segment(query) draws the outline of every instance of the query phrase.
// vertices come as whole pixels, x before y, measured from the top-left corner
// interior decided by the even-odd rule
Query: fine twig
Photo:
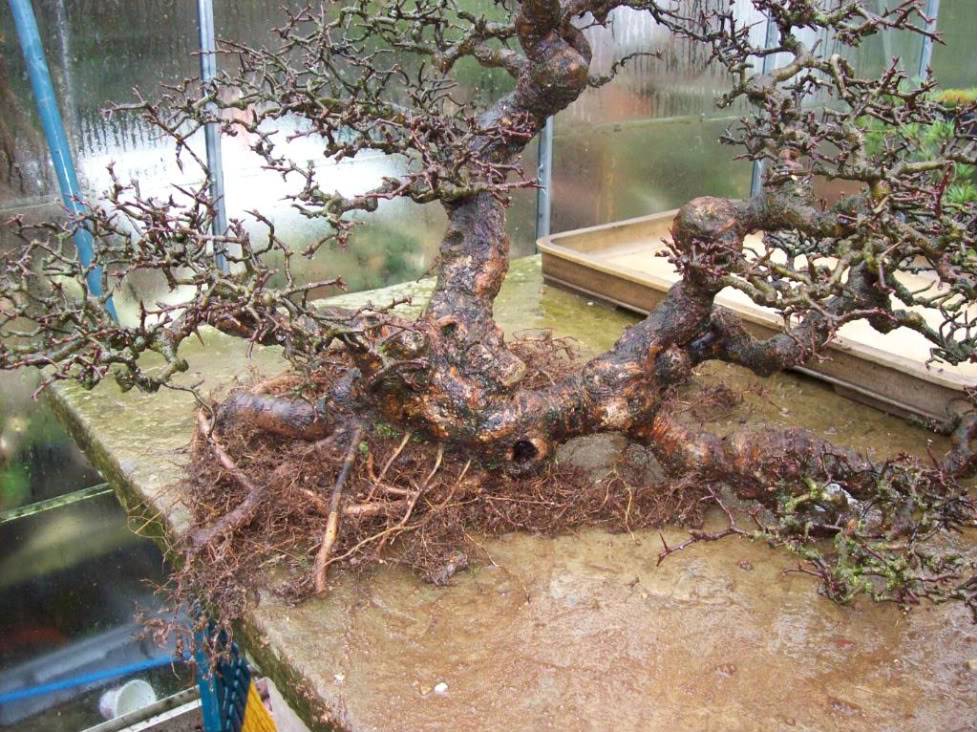
[[[439,442],[437,454],[434,465],[416,492],[410,499],[405,512],[398,524],[384,531],[377,548],[377,552],[381,552],[389,537],[395,534],[404,528],[409,520],[420,497],[428,488],[433,478],[440,468],[444,455],[444,444]]]
[[[335,561],[340,561],[354,555],[366,545],[379,541],[376,553],[379,555],[385,545],[388,538],[404,529],[411,516],[419,498],[427,488],[440,467],[444,456],[444,445],[440,443],[434,466],[421,485],[411,496],[406,505],[406,510],[398,523],[363,539],[342,555],[329,559],[327,565]]]
[[[380,473],[373,479],[369,494],[366,500],[369,501],[372,499],[377,488],[381,486],[383,480],[392,464],[394,463],[410,440],[413,434],[409,431],[404,434],[401,441],[384,465]]]
[[[731,512],[712,487],[708,487],[708,492],[713,500],[723,512],[727,521],[727,527],[721,531],[711,532],[699,530],[689,530],[689,538],[677,545],[669,547],[661,531],[659,535],[663,547],[658,556],[656,566],[660,566],[665,559],[672,554],[683,550],[695,543],[718,541],[729,536],[737,535],[744,536],[749,535],[737,526]]]

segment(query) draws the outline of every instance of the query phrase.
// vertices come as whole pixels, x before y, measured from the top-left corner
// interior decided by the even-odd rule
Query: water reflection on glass
[[[135,534],[114,494],[100,483],[100,479],[43,401],[32,397],[38,378],[36,373],[0,373],[0,728],[24,730],[80,729],[102,721],[98,711],[99,693],[132,677],[149,680],[160,697],[193,683],[186,669],[171,670],[165,660],[170,652],[139,636],[142,630],[133,617],[137,607],[152,613],[159,609],[160,600],[152,595],[155,585],[164,579],[166,568],[157,546]],[[149,659],[161,659],[157,669],[117,675],[97,682],[85,682],[86,677],[143,663]]]
[[[160,648],[143,636],[135,611],[157,612],[161,601],[153,595],[154,586],[165,578],[166,568],[157,546],[135,533],[112,491],[97,484],[98,477],[42,404],[18,400],[18,389],[6,388],[0,401],[4,454],[0,460],[0,728],[24,730],[80,729],[101,721],[97,703],[102,690],[131,678],[147,679],[161,697],[193,683],[186,668],[170,669],[172,649]],[[6,377],[4,386],[18,386]],[[154,669],[143,669],[151,661]],[[106,674],[109,678],[89,680]]]

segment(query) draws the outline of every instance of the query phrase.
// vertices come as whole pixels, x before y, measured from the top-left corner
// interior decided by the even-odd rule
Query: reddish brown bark
[[[903,458],[877,464],[801,430],[758,430],[720,438],[683,425],[670,411],[670,395],[703,361],[724,360],[765,375],[800,364],[820,352],[843,324],[862,318],[880,332],[907,327],[929,340],[934,360],[957,364],[977,359],[977,205],[948,195],[955,167],[977,159],[972,107],[953,110],[931,98],[936,83],[909,81],[895,62],[875,78],[861,78],[840,53],[825,57],[801,40],[811,28],[844,46],[895,29],[929,36],[919,4],[907,0],[881,12],[856,1],[819,9],[816,3],[754,2],[779,30],[775,48],[751,46],[749,30],[726,5],[618,0],[529,0],[495,3],[491,19],[439,0],[390,0],[381,19],[370,0],[302,8],[278,31],[283,45],[275,51],[225,43],[242,70],[202,89],[189,80],[163,104],[140,101],[116,110],[137,113],[207,173],[190,140],[194,130],[212,122],[246,136],[268,170],[300,183],[291,203],[329,230],[309,255],[327,242],[346,244],[357,215],[395,198],[443,205],[449,223],[439,249],[436,285],[423,313],[413,321],[379,308],[350,311],[316,306],[312,294],[338,280],[303,283],[290,269],[294,252],[262,213],[213,236],[213,203],[207,185],[176,186],[170,200],[150,197],[114,178],[105,200],[68,226],[88,226],[100,242],[99,263],[111,270],[103,297],[67,297],[64,281],[85,282],[86,271],[66,247],[63,227],[21,228],[25,249],[0,261],[0,368],[46,367],[45,380],[76,378],[91,387],[114,370],[121,385],[155,391],[188,367],[179,346],[205,324],[261,344],[278,345],[308,384],[331,384],[315,403],[264,394],[234,393],[216,412],[217,433],[243,420],[258,430],[344,449],[317,570],[320,589],[338,527],[345,478],[358,458],[360,428],[380,420],[439,443],[437,466],[448,449],[521,473],[538,469],[570,438],[607,430],[645,442],[675,474],[701,483],[724,511],[718,483],[764,506],[775,521],[760,532],[773,542],[831,536],[839,543],[833,564],[807,553],[832,596],[844,599],[877,583],[900,601],[961,596],[977,609],[973,584],[952,585],[963,570],[955,554],[935,560],[924,543],[937,532],[973,525],[973,501],[953,478],[973,476],[977,451],[977,416],[963,419],[948,455],[927,467]],[[725,136],[766,167],[760,190],[747,200],[701,196],[682,206],[672,228],[671,258],[682,278],[645,320],[628,329],[608,352],[541,386],[493,319],[493,306],[509,266],[506,208],[512,190],[532,184],[519,174],[519,155],[546,122],[585,92],[615,75],[591,76],[592,53],[582,27],[607,24],[618,7],[649,13],[665,30],[708,49],[707,58],[730,74],[722,106],[740,102],[747,110]],[[275,130],[290,116],[300,116],[328,160],[340,161],[370,150],[396,158],[404,168],[371,190],[345,197],[318,178],[314,166],[288,159],[275,145]],[[143,272],[164,276],[171,290],[193,294],[177,304],[141,304],[137,324],[113,322],[105,305],[111,287]],[[509,73],[513,89],[476,114],[458,104],[450,72],[464,59]],[[196,547],[220,540],[254,520],[266,487],[250,481],[210,434],[221,469],[247,489],[243,503],[192,537]],[[727,287],[784,316],[785,333],[759,340],[714,299]],[[421,506],[417,489],[394,500],[353,507],[350,515],[381,516],[399,512],[398,533]],[[844,182],[856,193],[829,206],[813,196],[817,177]],[[933,151],[919,153],[911,129],[953,128]],[[163,356],[165,368],[144,370],[138,358],[148,350]],[[925,274],[934,287],[913,289],[897,274]],[[223,248],[234,270],[224,273],[213,266],[214,248]],[[762,233],[765,251],[747,251],[746,236]],[[781,61],[767,74],[758,71],[771,53]],[[723,533],[697,532],[702,540],[743,532],[732,527]],[[918,314],[921,307],[941,316],[936,327]]]

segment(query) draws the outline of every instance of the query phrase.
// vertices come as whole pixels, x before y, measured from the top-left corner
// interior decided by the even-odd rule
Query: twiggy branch
[[[710,486],[708,490],[710,498],[724,513],[727,523],[726,528],[721,531],[711,532],[699,530],[689,530],[689,538],[674,546],[668,546],[663,534],[659,531],[659,536],[663,547],[658,556],[656,566],[660,566],[667,557],[674,553],[679,552],[696,543],[718,541],[730,536],[749,536],[748,532],[739,529],[731,512],[717,493],[715,488]]]

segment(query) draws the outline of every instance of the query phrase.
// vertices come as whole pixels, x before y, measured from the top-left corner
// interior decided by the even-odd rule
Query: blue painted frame
[[[38,113],[49,149],[65,207],[74,216],[83,215],[86,209],[81,200],[81,193],[68,140],[59,108],[39,32],[31,0],[9,0],[18,36],[34,95]],[[92,263],[95,257],[95,246],[91,232],[82,225],[75,228],[73,235],[80,261],[86,269],[86,282],[90,293],[98,299],[103,296],[103,273],[101,267]],[[112,299],[107,297],[104,302],[105,309],[113,320],[119,320]]]

